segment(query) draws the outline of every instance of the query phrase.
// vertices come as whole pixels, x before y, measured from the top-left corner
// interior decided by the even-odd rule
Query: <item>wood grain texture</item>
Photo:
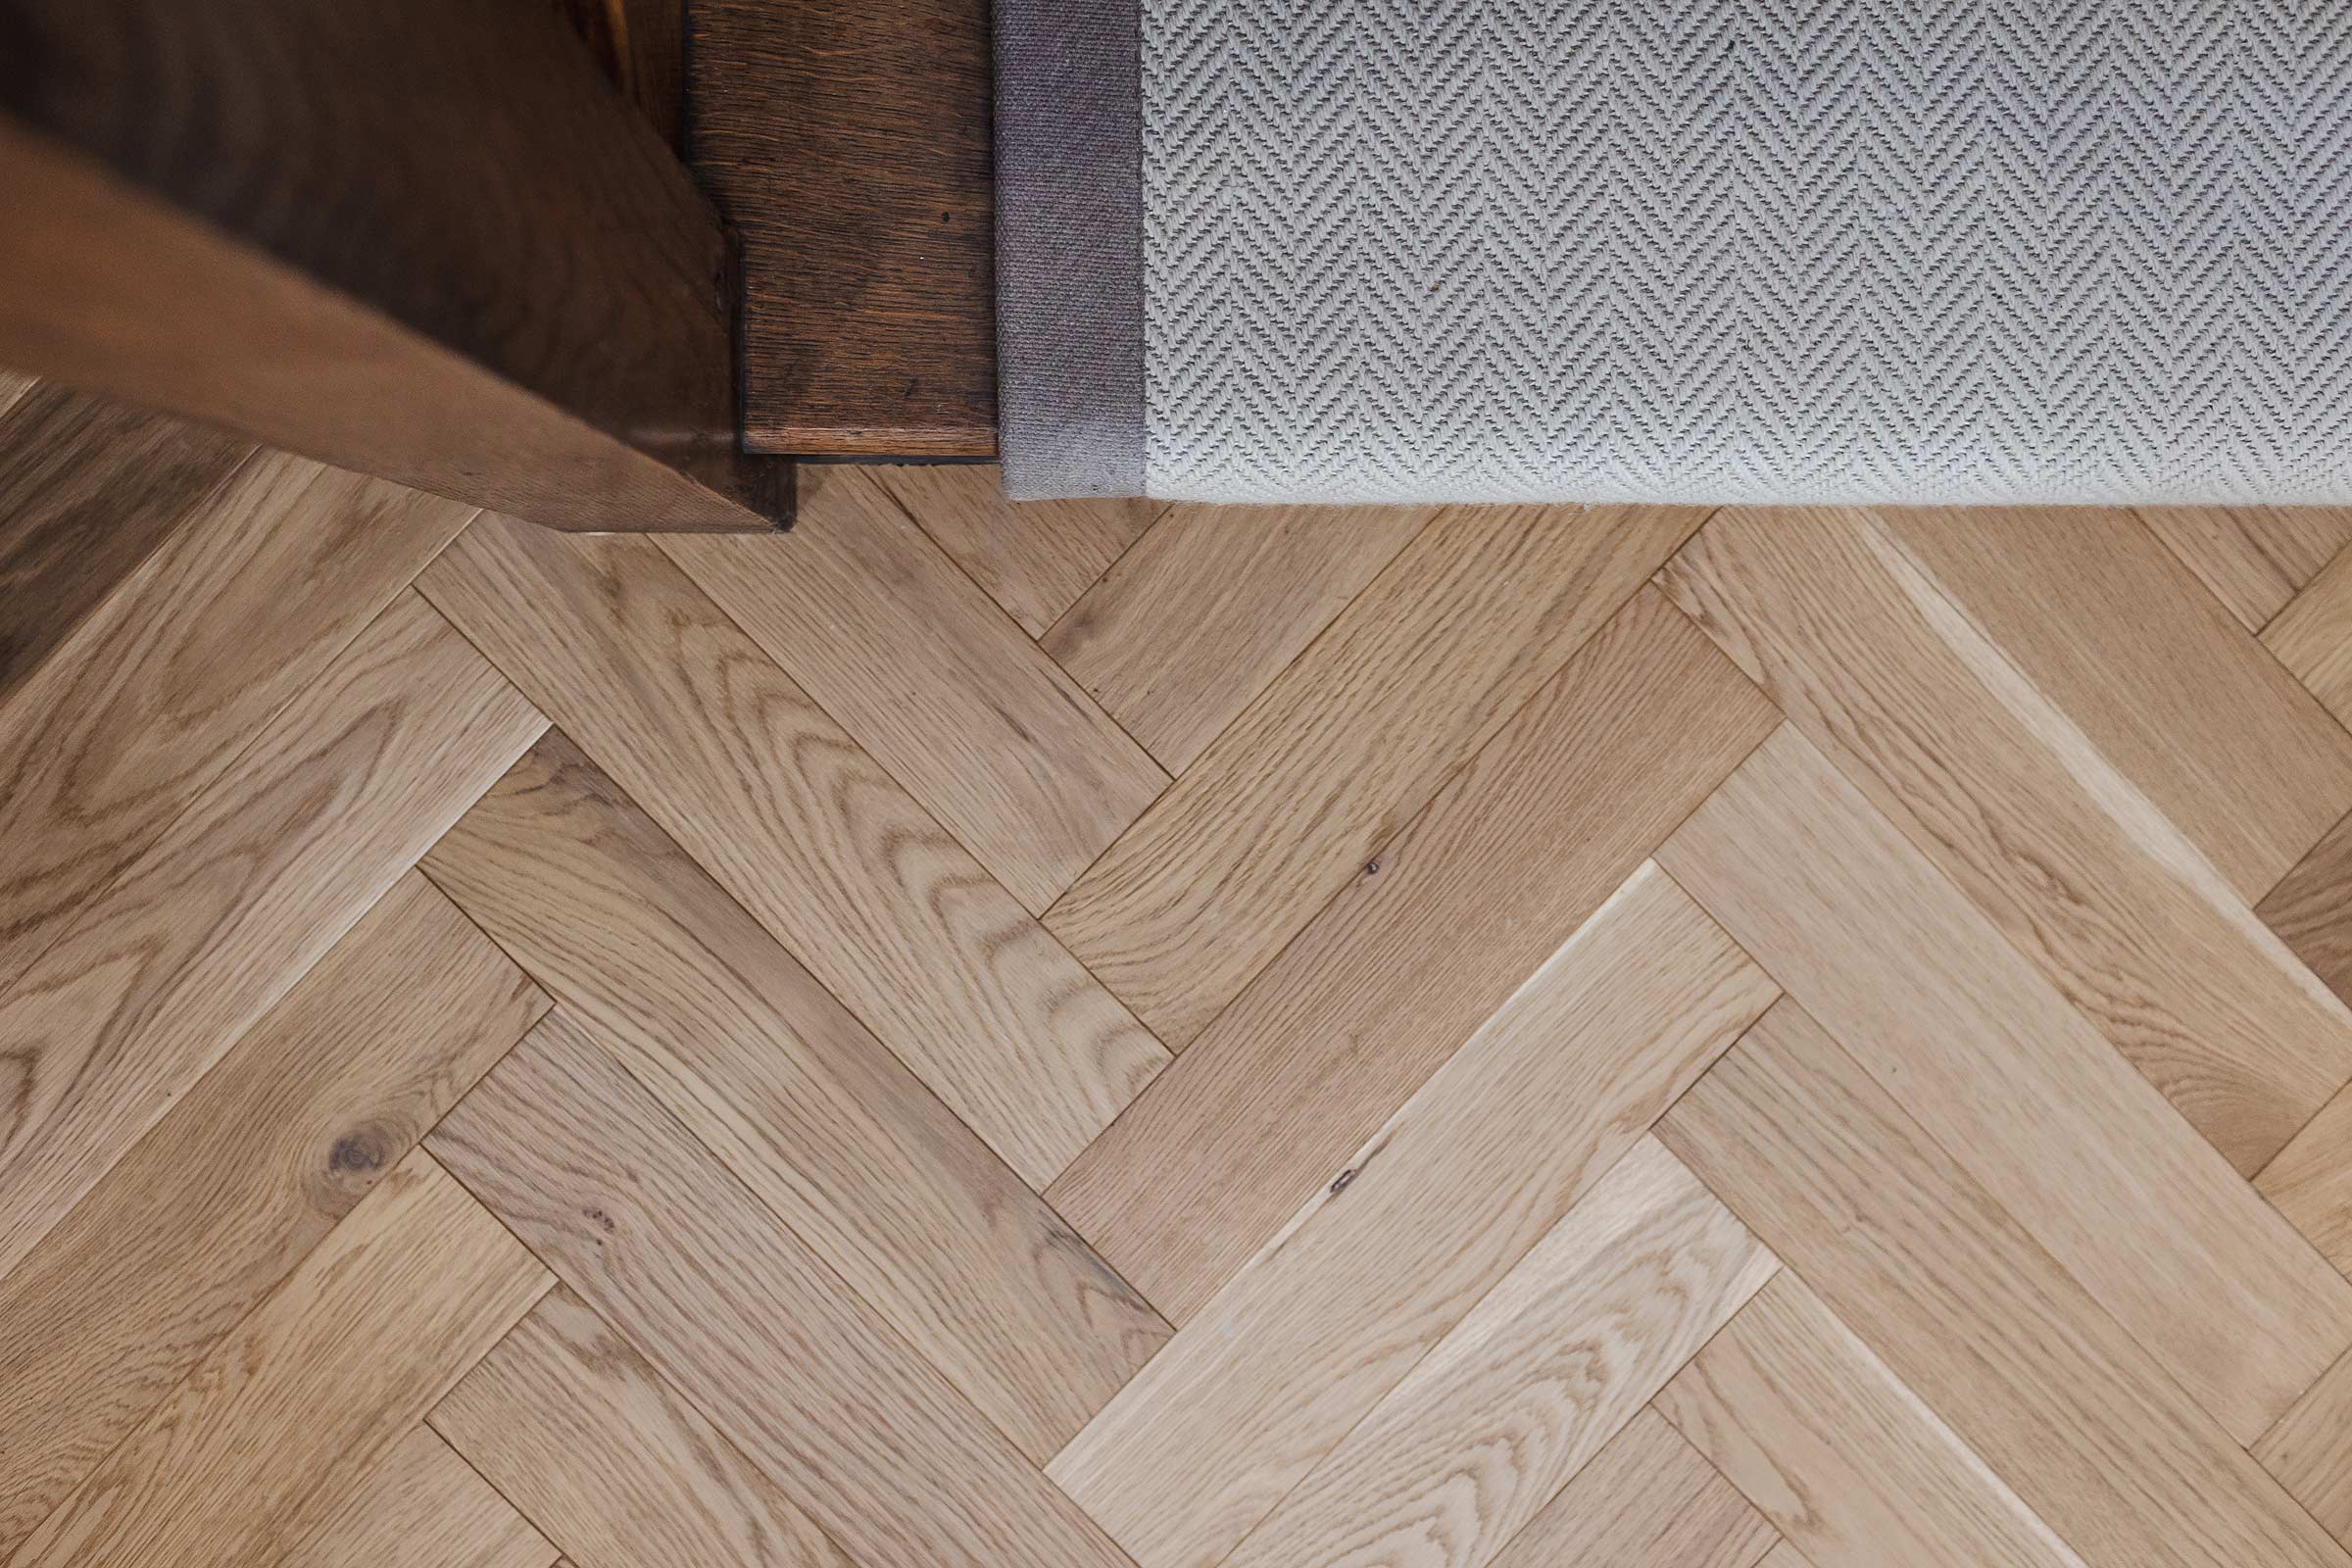
[[[561,1543],[577,1568],[851,1568],[851,1562],[792,1501],[570,1291],[560,1285],[442,1400],[430,1417],[431,1426]]]
[[[995,452],[994,205],[989,11],[986,0],[699,0],[690,8],[691,143],[695,172],[743,238],[744,437],[754,452],[990,458]]]
[[[199,23],[169,0],[7,0],[10,50],[0,63],[7,210],[39,217],[0,238],[0,352],[24,368],[229,428],[341,466],[568,527],[759,527],[777,503],[766,466],[738,452],[734,296],[726,232],[687,170],[610,84],[551,5],[418,0],[397,14],[326,0],[219,0]]]
[[[1567,514],[1556,510],[1483,508],[1449,511],[1429,526],[1301,658],[1236,721],[1050,911],[1047,925],[1173,1050],[1187,1046],[1243,988],[1633,592],[1701,519],[1698,511],[1605,509]],[[1194,940],[1214,928],[1214,945]]]
[[[1165,503],[1144,499],[1061,500],[1015,504],[1003,494],[1001,471],[993,465],[952,463],[877,467],[867,470],[945,552],[1033,638],[1042,637],[1166,509]],[[813,465],[804,470],[804,507],[820,506],[834,470]]]
[[[2204,856],[2245,902],[2260,898],[2352,807],[2352,736],[2325,714],[2129,514],[2081,514],[2055,528],[2042,511],[1974,512],[1958,522],[1945,513],[1888,512],[1883,526],[2051,705]]]
[[[1886,820],[1797,733],[1780,730],[1658,851],[1661,863],[1795,1000],[1864,1059],[1920,1122],[2242,1442],[2252,1442],[2352,1341],[2352,1285],[2328,1267]]]
[[[599,1035],[633,1074],[812,1249],[1037,1462],[1052,1456],[1165,1341],[1171,1331],[1063,1222],[564,737],[550,734],[428,854],[423,867],[462,906]]]
[[[710,536],[673,541],[665,548],[673,561],[1033,913],[1041,912],[1167,787],[1168,775],[939,550],[872,479],[854,469],[835,476],[790,536]]]
[[[2257,1177],[2256,1187],[2288,1221],[2340,1271],[2352,1274],[2352,1087],[2331,1101]]]
[[[546,1291],[548,1272],[421,1152],[404,1159],[265,1303],[224,1339],[10,1559],[11,1568],[113,1567],[245,1568],[320,1529],[466,1367],[480,1356]]]
[[[2332,564],[2320,572],[2263,630],[2262,641],[2285,667],[2339,720],[2352,721],[2352,561],[2339,553]]]
[[[2352,1548],[2352,1355],[2330,1368],[2251,1449],[2255,1457],[2340,1544]]]
[[[232,1325],[305,1257],[545,1008],[546,999],[441,896],[408,873],[99,1183],[0,1284],[0,1554],[19,1544]]]
[[[1165,1064],[1166,1052],[649,540],[568,540],[503,519],[484,518],[423,575],[422,590],[1030,1185],[1042,1187]]]
[[[1666,878],[1646,865],[1416,1093],[1047,1468],[1145,1568],[1216,1564],[1624,1154],[1646,1125],[1773,1000],[1773,988]]]
[[[1686,619],[1644,588],[1481,752],[1186,1053],[1048,1191],[1057,1209],[1176,1322],[1189,1318],[1340,1166],[1399,1103],[1597,908],[1650,851],[1772,728],[1773,710]]]
[[[2136,1336],[2118,1323],[1818,1025],[1783,1003],[1657,1124],[1660,1138],[2039,1516],[2092,1568],[2331,1565],[2352,1561],[2172,1378]],[[1915,1107],[1933,1098],[1914,1088],[1904,1101]]]
[[[2024,674],[1908,553],[1910,543],[1875,514],[1730,512],[1719,514],[1666,573],[1667,584],[1803,730],[2243,1174],[2257,1171],[2352,1074],[2352,1016],[2247,909],[2243,898],[2075,719]]]
[[[545,720],[420,599],[405,592],[277,715],[223,776],[182,812],[0,998],[0,1101],[8,1106],[0,1142],[0,1274],[15,1265],[183,1093],[345,932],[545,728]]]
[[[1287,1568],[1306,1562],[1355,1568],[1484,1568],[1773,1274],[1778,1264],[1662,1146],[1645,1136],[1370,1412],[1226,1561],[1234,1568]]]
[[[1777,1535],[1756,1511],[1653,1410],[1644,1407],[1625,1426],[1494,1560],[1497,1568],[1751,1568],[1773,1548]]]
[[[1113,1545],[954,1389],[858,1299],[560,1008],[443,1122],[427,1143],[600,1315],[858,1562],[934,1562],[1024,1568],[1126,1568]]]
[[[552,0],[555,9],[580,37],[606,74],[674,153],[684,156],[686,131],[686,0]]]
[[[2149,528],[2248,630],[2260,631],[2298,592],[2352,541],[2352,509],[2294,508],[2149,508],[2138,514]]]
[[[1044,638],[1044,647],[1169,770],[1182,772],[1432,519],[1435,508],[1239,508],[1176,506],[1068,611]]]
[[[2082,1560],[1794,1276],[1778,1275],[1659,1395],[1655,1407],[1818,1568],[2082,1568]]]
[[[469,508],[281,455],[263,453],[200,501],[183,498],[178,505],[203,511],[117,587],[57,649],[57,657],[0,703],[0,790],[22,829],[0,837],[0,986],[20,975],[81,904],[109,882],[235,760],[277,710],[321,678],[321,672],[474,514]],[[136,449],[116,460],[140,462]]]
[[[401,1439],[366,1476],[330,1518],[279,1559],[273,1568],[376,1568],[391,1562],[406,1568],[552,1568],[557,1550],[497,1492],[431,1431],[419,1426]]]
[[[2352,816],[2329,831],[2256,907],[2256,915],[2337,998],[2352,1004]]]
[[[19,401],[38,384],[36,377],[0,366],[0,415],[4,415]]]
[[[204,510],[212,494],[254,451],[248,442],[59,387],[45,387],[14,400],[0,388],[0,696],[22,684],[107,595],[162,543]]]

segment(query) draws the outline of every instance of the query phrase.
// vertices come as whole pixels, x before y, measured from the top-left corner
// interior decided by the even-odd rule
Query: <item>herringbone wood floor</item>
[[[2348,1568],[2352,1492],[2352,514],[1969,514],[1535,510],[1238,514],[1131,504],[1006,509],[978,469],[822,470],[791,538],[568,539],[42,389],[0,389],[0,1563],[416,1568]]]

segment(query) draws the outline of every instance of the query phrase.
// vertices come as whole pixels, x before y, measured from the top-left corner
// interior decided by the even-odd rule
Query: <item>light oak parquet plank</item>
[[[1054,1205],[1161,1309],[1182,1323],[1287,1219],[1333,1178],[1350,1152],[1571,934],[1778,721],[1773,709],[1681,614],[1644,587],[1380,856],[1378,868],[1359,875],[1204,1034],[1048,1191]]]
[[[419,586],[593,759],[1032,1186],[1044,1187],[1168,1059],[1161,1047],[649,540],[566,538],[509,519],[484,517],[423,575]]]
[[[649,1090],[1037,1463],[1052,1457],[1172,1332],[1078,1237],[562,734],[550,734],[425,857],[424,869],[600,1037]]]
[[[804,509],[792,535],[681,535],[660,547],[1032,912],[1042,912],[1168,784],[1168,775],[923,534],[872,477],[855,469],[832,477],[819,505]]]
[[[1781,1273],[1666,1387],[1655,1405],[1818,1568],[2082,1568],[2081,1560],[1791,1273]]]
[[[34,390],[26,383],[22,392],[0,383],[0,695],[15,689],[59,649],[74,627],[163,542],[206,512],[217,489],[255,452],[252,443],[55,385]]]
[[[1662,1118],[1658,1135],[1862,1341],[2092,1568],[2340,1568],[2351,1560],[2171,1377],[2133,1333],[2103,1311],[2077,1281],[1844,1051],[1791,1003],[1782,1003]],[[1925,1086],[1907,1087],[1902,1104],[1921,1107],[1935,1097]]]
[[[1362,1147],[1348,1165],[1235,1276],[1047,1469],[1146,1568],[1190,1568],[1218,1562],[1613,1165],[1656,1115],[1772,1001],[1773,988],[1665,876],[1647,864]]]
[[[127,1149],[328,949],[545,728],[545,720],[437,614],[406,591],[267,727],[255,743],[91,905],[0,1001],[0,1274],[13,1267]]]
[[[2301,591],[2263,631],[2262,640],[2286,669],[2340,720],[2352,723],[2352,556],[2341,553]]]
[[[1445,1339],[1430,1351],[1225,1561],[1233,1568],[1484,1568],[1774,1273],[1778,1264],[1656,1140],[1644,1136]]]
[[[517,1243],[423,1153],[413,1153],[392,1171],[268,1300],[226,1337],[19,1550],[10,1567],[248,1568],[323,1527],[380,1458],[418,1423],[436,1398],[545,1292],[549,1275]]]
[[[1763,1517],[1654,1410],[1645,1407],[1634,1416],[1494,1560],[1495,1568],[1755,1568],[1779,1538]]]
[[[1704,515],[1693,510],[1604,508],[1579,514],[1541,508],[1467,508],[1442,513],[1048,913],[1047,925],[1173,1050],[1186,1046],[1630,596]]]
[[[2248,630],[2259,631],[2352,540],[2352,509],[2293,508],[2150,508],[2139,514],[2148,526]]]
[[[1758,1568],[1814,1568],[1802,1552],[1784,1539],[1776,1544],[1758,1564]]]
[[[940,1375],[853,1294],[559,1007],[443,1123],[427,1143],[597,1312],[858,1562],[933,1563],[1005,1568],[1126,1568],[1115,1547]]]
[[[851,1568],[851,1562],[807,1516],[567,1288],[559,1286],[446,1396],[429,1419],[433,1428],[563,1544],[577,1568]]]
[[[158,465],[147,442],[123,450],[73,451],[99,477],[44,493],[62,512],[45,525],[71,530],[75,548],[156,514],[171,537],[74,626],[46,663],[0,703],[0,797],[8,801],[12,831],[0,838],[0,987],[22,974],[75,910],[159,835],[289,700],[302,692],[473,514],[469,508],[277,454],[261,454],[229,478],[218,453],[197,464]],[[0,600],[47,595],[0,575]],[[105,420],[75,432],[74,441],[104,439],[114,427]]]
[[[2352,817],[2348,817],[2321,840],[2256,907],[2256,914],[2337,998],[2352,1003]]]
[[[278,1561],[274,1568],[378,1568],[395,1562],[403,1568],[553,1568],[557,1550],[497,1492],[431,1431],[419,1426],[399,1441],[326,1522]]]
[[[2078,513],[2054,527],[2046,511],[1885,512],[1882,525],[2056,709],[2195,846],[2247,903],[2265,894],[2352,805],[2352,741],[2128,513]]]
[[[2352,1341],[2352,1287],[2309,1248],[1861,794],[1792,729],[1783,728],[1659,849],[1659,861],[1796,1001],[1860,1054],[1918,1120],[2243,1443],[2255,1439]]]
[[[2255,1185],[2274,1206],[2340,1271],[2352,1275],[2352,1087],[2337,1096],[2259,1175]]]
[[[2342,1544],[2352,1548],[2352,1354],[2328,1371],[2251,1449],[2258,1461]]]
[[[1177,505],[1045,635],[1043,646],[1168,769],[1181,773],[1436,514],[1436,508],[1239,508]]]
[[[1758,677],[1785,711],[2244,1174],[2253,1174],[2352,1076],[2352,1012],[2320,986],[2189,840],[1914,562],[1893,524],[1867,513],[1730,512],[1718,515],[1663,575],[1672,592]]]
[[[412,871],[298,982],[0,1283],[0,1555],[26,1536],[228,1329],[299,1263],[545,1009],[547,1000],[442,897]]]
[[[1166,503],[1142,499],[1067,500],[1013,504],[1004,497],[999,468],[993,465],[910,465],[867,469],[938,545],[1033,638],[1042,636],[1166,510]],[[821,466],[803,469],[804,509],[821,509],[834,475]]]

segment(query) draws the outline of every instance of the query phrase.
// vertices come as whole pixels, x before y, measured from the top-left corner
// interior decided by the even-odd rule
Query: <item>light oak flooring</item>
[[[2352,514],[1773,512],[1606,508],[1235,512],[1133,503],[1008,508],[985,468],[812,469],[800,532],[761,538],[568,538],[38,386],[6,386],[0,433],[0,1566],[66,1568],[2352,1568]]]

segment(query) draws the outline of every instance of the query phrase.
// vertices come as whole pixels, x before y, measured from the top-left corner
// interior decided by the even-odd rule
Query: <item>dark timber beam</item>
[[[310,456],[559,527],[585,530],[723,530],[773,526],[789,512],[789,465],[739,450],[733,275],[726,232],[683,167],[546,0],[0,0],[0,364],[219,424]]]

